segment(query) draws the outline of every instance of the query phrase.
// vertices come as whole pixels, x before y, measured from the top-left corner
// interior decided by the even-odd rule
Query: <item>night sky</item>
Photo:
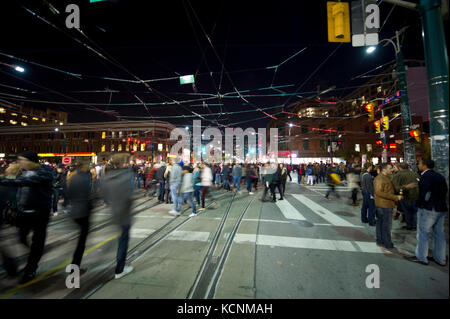
[[[322,91],[334,85],[337,89],[322,96],[341,98],[371,78],[352,78],[394,60],[393,47],[380,45],[374,54],[367,55],[364,48],[355,48],[349,43],[327,43],[326,1],[186,1],[142,1],[118,0],[90,4],[86,1],[16,1],[9,7],[3,7],[0,16],[0,53],[9,55],[75,74],[82,74],[81,78],[14,59],[0,54],[0,62],[22,65],[27,71],[21,74],[0,64],[0,98],[14,103],[40,107],[49,107],[69,112],[69,122],[159,119],[181,126],[192,124],[192,118],[179,116],[203,115],[214,122],[202,121],[204,125],[216,125],[215,120],[224,125],[264,127],[270,118],[255,109],[293,103],[303,97],[314,95],[319,84]],[[419,15],[407,9],[379,1],[381,12],[381,26],[380,39],[392,37],[397,29],[408,26],[402,45],[405,59],[424,59]],[[80,4],[82,33],[65,27],[65,6],[70,3]],[[245,97],[248,103],[239,98],[234,89],[253,95],[272,95],[282,93],[267,87],[285,86],[279,88],[282,92],[299,94],[291,96],[257,96]],[[149,82],[147,87],[142,84],[107,80],[103,77],[137,80],[175,78],[170,80]],[[196,73],[195,89],[191,84],[180,85],[178,76]],[[218,92],[235,98],[209,99],[204,106],[202,99],[210,97]],[[164,102],[193,100],[197,101],[168,105],[160,105]],[[51,3],[61,14],[53,14],[46,3]],[[281,111],[277,107],[265,110],[270,115]],[[30,12],[40,16],[53,25],[49,25]],[[293,57],[278,67],[274,77],[274,67]],[[119,103],[139,103],[136,105],[116,105]],[[205,116],[210,113],[223,113],[223,115]],[[210,37],[213,47],[209,43],[205,33]],[[92,50],[104,55],[104,59]],[[107,89],[114,92],[98,92]],[[367,74],[376,74],[380,69]],[[18,90],[4,85],[27,90]],[[51,104],[42,101],[59,102]],[[98,102],[105,105],[91,105]],[[249,112],[230,114],[239,111]]]

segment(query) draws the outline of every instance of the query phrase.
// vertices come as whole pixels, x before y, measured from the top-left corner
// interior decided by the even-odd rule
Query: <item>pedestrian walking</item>
[[[408,260],[426,265],[431,260],[441,266],[446,266],[447,262],[447,258],[446,237],[444,229],[444,220],[448,211],[447,203],[448,195],[448,186],[444,177],[440,174],[434,171],[434,161],[427,158],[419,161],[418,167],[421,172],[420,179],[418,184],[419,192],[417,204],[418,209],[417,216],[417,244],[414,256],[406,257]],[[429,239],[431,231],[433,234],[433,257],[428,257]]]
[[[18,156],[18,163],[23,174],[15,179],[10,179],[0,178],[0,185],[7,186],[17,187],[17,203],[19,214],[18,221],[20,229],[20,237],[22,242],[28,246],[27,236],[32,230],[33,236],[27,263],[24,269],[23,276],[20,281],[21,284],[28,282],[35,278],[38,265],[43,253],[45,244],[46,234],[52,202],[52,191],[53,175],[52,170],[49,166],[39,164],[39,158],[36,152],[31,151],[27,151]]]
[[[354,206],[358,206],[357,201],[357,194],[359,189],[360,177],[360,173],[359,166],[355,165],[348,171],[347,177],[348,187],[351,191],[351,197],[352,201],[351,205]]]
[[[113,223],[120,228],[121,233],[118,239],[118,248],[116,258],[117,262],[115,270],[115,279],[119,279],[134,270],[132,266],[126,266],[126,259],[128,248],[130,231],[132,222],[131,215],[131,210],[133,198],[134,184],[134,173],[128,164],[130,156],[127,154],[114,154],[111,159],[111,166],[106,173],[104,177],[104,183],[102,183],[102,192],[105,202],[110,208],[112,212]]]
[[[229,183],[230,173],[230,169],[229,164],[225,164],[222,168],[222,174],[223,184],[223,188],[226,190],[231,191],[230,185]]]
[[[193,200],[194,185],[193,176],[193,169],[189,166],[183,166],[182,171],[183,176],[182,179],[182,184],[181,188],[182,200],[184,202],[189,202],[193,212],[189,215],[189,217],[193,217],[197,216],[197,211],[196,206]]]
[[[285,193],[286,185],[288,174],[288,172],[284,164],[280,163],[279,165],[280,173],[280,184],[283,196],[281,196],[281,200],[282,199]]]
[[[336,185],[341,185],[343,184],[341,180],[340,179],[335,167],[332,166],[328,168],[327,179],[328,190],[325,195],[326,200],[331,193],[332,193],[337,197],[335,198],[340,198],[339,194],[336,191]]]
[[[167,168],[165,164],[165,162],[161,162],[160,165],[160,166],[157,170],[154,177],[157,182],[158,188],[158,202],[160,203],[164,203],[165,187],[165,182],[164,175]]]
[[[393,209],[396,208],[396,202],[403,199],[403,195],[395,195],[395,190],[390,178],[392,174],[392,165],[388,163],[383,163],[380,167],[380,173],[374,180],[375,201],[377,218],[376,229],[376,242],[378,246],[383,246],[389,250],[394,248],[391,238],[392,219],[394,211]]]
[[[216,206],[218,206],[217,202],[214,198],[212,193],[210,189],[212,185],[212,173],[211,169],[207,163],[202,163],[201,180],[202,187],[201,192],[201,208],[198,210],[204,210],[205,208],[205,199],[207,195],[211,196],[213,201]]]
[[[75,165],[77,173],[71,180],[70,185],[68,188],[68,196],[70,200],[70,216],[80,228],[80,232],[77,245],[71,263],[80,267],[83,255],[85,250],[86,242],[89,230],[89,221],[91,212],[93,207],[92,179],[91,173],[89,169],[89,164],[88,160],[77,160]],[[86,269],[80,269],[80,274],[85,273]]]
[[[233,188],[235,192],[236,190],[240,192],[240,187],[242,176],[242,168],[239,162],[236,162],[232,170],[233,184]]]

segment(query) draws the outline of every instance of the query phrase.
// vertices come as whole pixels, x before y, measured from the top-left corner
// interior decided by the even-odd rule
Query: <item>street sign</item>
[[[378,6],[375,0],[359,0],[351,2],[352,30],[352,46],[354,47],[374,45],[377,45],[379,41],[378,34],[380,26],[380,11]]]
[[[400,98],[402,95],[402,91],[400,90],[398,91],[394,94],[388,97],[383,100],[383,104],[387,104],[391,102],[396,99]]]
[[[180,82],[181,86],[183,84],[188,84],[193,83],[195,82],[194,75],[188,75],[184,76],[181,76],[180,78]]]
[[[62,163],[65,164],[66,164],[66,165],[71,163],[71,157],[63,157],[62,159]]]
[[[385,132],[383,131],[380,132],[380,137],[383,138],[385,137]]]

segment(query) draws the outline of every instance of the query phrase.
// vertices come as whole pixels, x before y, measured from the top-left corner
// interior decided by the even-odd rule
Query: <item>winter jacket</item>
[[[187,193],[192,192],[194,191],[193,182],[193,174],[191,173],[185,173],[187,174],[183,174],[181,190],[181,193]]]
[[[212,184],[212,180],[213,178],[211,169],[209,167],[205,166],[202,171],[201,176],[201,180],[202,186],[211,186]]]
[[[104,177],[104,182],[102,186],[102,194],[105,201],[111,208],[113,217],[113,222],[119,226],[131,225],[131,214],[132,196],[134,187],[133,182],[134,172],[130,169],[124,168],[122,169],[113,169],[107,172]]]
[[[375,206],[382,208],[396,208],[397,197],[395,193],[394,187],[389,177],[382,174],[380,174],[374,179],[375,199]]]
[[[159,181],[165,180],[164,179],[164,174],[166,170],[166,166],[161,166],[156,172],[156,173],[154,177],[154,179],[158,180]]]
[[[181,184],[182,176],[182,169],[180,165],[179,164],[175,164],[174,166],[173,164],[170,174],[170,184],[173,185],[177,184]]]
[[[70,200],[71,209],[70,210],[70,216],[75,219],[84,217],[89,216],[92,208],[92,195],[91,191],[92,183],[92,178],[90,172],[80,172],[72,178],[68,191],[67,195]]]
[[[399,192],[402,188],[405,201],[414,202],[418,200],[419,194],[419,190],[418,186],[411,189],[406,189],[403,187],[420,179],[418,174],[410,170],[404,169],[394,174],[391,180],[394,186],[396,191]]]
[[[16,196],[18,210],[25,213],[43,210],[50,212],[52,199],[53,169],[45,165],[41,165],[38,169],[24,171],[21,176],[20,176],[15,179],[0,179],[0,185],[18,187],[18,190]]]
[[[235,177],[241,177],[242,175],[242,167],[239,165],[235,165],[232,170],[232,176]]]
[[[362,190],[368,193],[373,196],[374,196],[374,191],[373,178],[371,174],[367,172],[365,172],[365,173],[361,175],[361,186]]]

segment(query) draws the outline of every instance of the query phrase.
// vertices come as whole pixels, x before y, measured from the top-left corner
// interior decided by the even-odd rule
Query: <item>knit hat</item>
[[[39,163],[39,157],[37,153],[33,151],[26,151],[19,155],[20,156],[26,158],[31,161],[37,163]]]

